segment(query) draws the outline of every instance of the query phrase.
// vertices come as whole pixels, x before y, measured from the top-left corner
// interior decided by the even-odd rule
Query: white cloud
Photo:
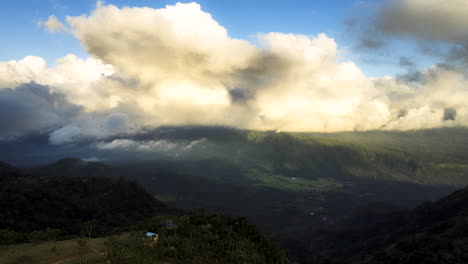
[[[340,60],[340,49],[335,41],[324,34],[313,36],[278,33],[258,34],[256,44],[229,37],[228,32],[196,3],[175,5],[160,9],[121,7],[100,4],[90,15],[67,18],[73,33],[93,58],[81,59],[71,55],[58,59],[55,66],[49,67],[42,58],[28,56],[21,61],[0,62],[0,89],[13,88],[22,83],[33,81],[39,84],[48,85],[51,92],[64,95],[68,103],[80,109],[75,115],[58,119],[47,126],[50,131],[50,142],[57,144],[68,143],[86,138],[104,139],[122,134],[130,134],[146,127],[166,125],[223,125],[249,129],[293,131],[335,131],[381,129],[412,129],[459,125],[468,125],[468,108],[464,102],[468,101],[467,82],[463,71],[435,67],[419,73],[419,80],[391,78],[372,79],[364,75],[354,62]],[[131,141],[113,141],[101,144],[100,148],[129,147],[145,149],[164,148],[161,142],[147,142],[143,146]],[[450,121],[443,117],[450,111]]]
[[[90,113],[82,112],[69,121],[69,124],[58,129],[50,133],[49,141],[53,144],[62,144],[71,143],[75,141],[90,138],[100,139],[121,134],[127,134],[134,133],[137,127],[126,113],[112,113],[108,115],[101,113]]]
[[[310,130],[327,131],[346,130],[369,126],[363,118],[358,125],[354,117],[360,109],[373,109],[385,116],[386,110],[376,102],[367,102],[367,96],[373,95],[372,84],[352,62],[341,63],[338,58],[339,54],[335,41],[322,34],[313,38],[302,35],[271,33],[258,36],[259,47],[243,40],[229,38],[226,29],[221,26],[207,13],[203,12],[197,3],[170,5],[163,9],[139,8],[118,8],[111,5],[98,7],[90,16],[71,17],[67,19],[71,25],[74,33],[89,53],[112,65],[121,73],[141,81],[139,91],[120,91],[131,95],[135,104],[154,120],[147,125],[180,125],[190,124],[227,125],[255,129]],[[231,89],[244,92],[254,99],[240,104],[233,103]]]
[[[137,141],[129,139],[115,139],[109,142],[102,142],[98,143],[96,147],[100,150],[126,150],[142,152],[181,152],[190,150],[196,146],[200,145],[206,141],[206,139],[195,140],[190,142],[174,142],[166,140],[155,140]]]
[[[56,16],[52,15],[50,15],[47,21],[39,21],[38,24],[39,26],[43,27],[50,32],[56,33],[57,32],[64,32],[68,31],[67,27],[58,20]]]
[[[97,147],[102,150],[108,150],[124,148],[128,148],[137,146],[140,144],[136,141],[135,141],[127,139],[116,139],[112,141],[105,143],[103,142],[98,144]]]
[[[69,143],[82,138],[83,136],[82,130],[78,127],[74,125],[67,125],[50,133],[49,139],[50,143],[55,144],[62,144]]]
[[[5,88],[13,88],[23,83],[27,83],[37,79],[38,82],[42,82],[41,78],[41,74],[46,70],[47,64],[45,60],[39,57],[32,56],[28,56],[19,61],[14,60],[6,62],[0,62],[0,89]]]
[[[79,105],[85,106],[88,111],[92,111],[98,109],[109,108],[109,106],[115,104],[115,99],[109,96],[110,89],[111,85],[105,88],[96,88],[99,83],[105,81],[105,77],[110,76],[116,72],[111,65],[103,64],[100,60],[91,58],[84,60],[76,57],[75,55],[70,54],[62,58],[57,59],[54,67],[48,67],[46,61],[40,57],[28,56],[18,61],[0,62],[0,90],[6,88],[13,88],[23,83],[27,83],[33,81],[42,85],[48,85],[52,91],[66,94],[69,101]]]

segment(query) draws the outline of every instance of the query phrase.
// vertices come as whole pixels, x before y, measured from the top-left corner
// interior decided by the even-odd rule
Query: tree
[[[22,242],[24,241],[24,234],[20,233],[18,233],[12,230],[11,230],[4,229],[0,230],[0,245],[9,245]]]
[[[45,236],[48,242],[50,251],[53,256],[59,255],[58,254],[57,249],[54,243],[55,243],[58,237],[61,233],[61,230],[47,228],[44,232],[44,236]]]
[[[95,219],[92,220],[84,222],[81,226],[81,232],[82,234],[86,234],[88,237],[88,239],[91,239],[93,231],[97,225],[97,220]]]

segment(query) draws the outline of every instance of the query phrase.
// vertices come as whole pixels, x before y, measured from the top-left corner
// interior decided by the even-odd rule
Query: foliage
[[[144,232],[133,232],[129,236],[120,239],[113,237],[108,240],[107,245],[108,258],[112,264],[127,263],[138,263],[142,264],[151,263],[246,263],[289,263],[284,253],[270,242],[252,225],[247,222],[244,218],[215,215],[196,214],[188,216],[174,218],[177,224],[177,230],[166,230],[159,220],[148,221],[145,225],[160,234],[157,246],[151,247],[145,243]]]
[[[432,264],[447,263],[468,263],[468,187],[436,202],[424,204],[409,212],[400,211],[391,213],[385,212],[378,215],[374,214],[373,224],[365,226],[359,223],[360,219],[370,216],[369,211],[363,212],[355,217],[353,222],[344,223],[341,227],[322,233],[321,239],[316,239],[311,245],[316,252],[321,253],[309,259],[311,263],[346,263],[383,264],[399,263],[403,264],[420,263]]]
[[[1,231],[0,229],[0,245],[8,245],[18,243],[25,241],[26,237],[26,235],[22,233],[14,232],[16,231],[6,229],[2,229]]]
[[[83,222],[95,219],[99,221],[91,233],[95,236],[111,233],[114,227],[121,228],[151,215],[136,211],[147,206],[138,196],[138,191],[123,195],[125,201],[122,209],[107,204],[120,204],[120,194],[110,192],[114,198],[101,198],[87,202],[79,194],[89,195],[90,190],[101,192],[102,188],[93,188],[94,178],[113,177],[110,184],[104,182],[96,184],[116,189],[119,177],[138,182],[153,196],[165,197],[169,206],[187,209],[206,208],[212,212],[242,215],[247,217],[287,250],[289,254],[302,263],[315,263],[334,254],[341,255],[347,260],[353,257],[375,260],[379,256],[406,254],[411,244],[432,237],[428,231],[417,229],[401,229],[410,219],[404,211],[393,213],[395,207],[410,208],[424,201],[436,199],[468,183],[468,158],[466,129],[453,128],[436,130],[397,132],[381,131],[336,133],[332,134],[310,133],[286,133],[227,130],[210,134],[205,131],[198,133],[187,132],[194,140],[207,137],[202,146],[196,151],[188,151],[189,159],[173,157],[165,161],[147,153],[141,154],[146,162],[132,162],[106,165],[69,159],[51,165],[28,170],[37,177],[38,194],[23,190],[21,180],[16,183],[17,196],[6,207],[19,208],[5,213],[6,203],[0,202],[0,228],[9,230],[4,237],[13,237],[15,242],[28,241],[28,233],[47,228],[45,213],[54,207],[71,209],[71,218],[66,219],[59,213],[51,217],[52,228],[61,228],[64,234],[79,234]],[[15,182],[14,178],[26,177],[10,166],[5,165],[10,172],[5,176],[0,169],[0,181]],[[59,191],[52,190],[52,185],[67,185],[68,181],[79,190]],[[464,240],[455,238],[449,248],[460,248]],[[446,236],[437,240],[437,247],[446,248]],[[44,201],[53,206],[38,207],[30,201]],[[128,215],[115,217],[102,217],[108,209],[119,215]],[[169,134],[177,139],[187,137],[173,134],[182,133],[176,129]],[[0,198],[8,195],[0,182]],[[401,232],[417,236],[406,241]],[[356,216],[363,207],[369,211],[360,217]],[[134,153],[120,153],[125,161]],[[337,254],[333,247],[344,249]],[[424,222],[414,219],[415,226]],[[26,190],[35,184],[26,183]],[[82,198],[80,203],[68,202]],[[67,197],[61,202],[58,197]],[[63,227],[66,223],[73,228]]]
[[[47,241],[50,243],[56,241],[59,236],[60,236],[62,231],[58,229],[54,229],[48,228],[46,229],[41,231],[37,230],[30,233],[29,232],[28,238],[29,242],[36,243]]]
[[[10,173],[4,177],[0,178],[0,228],[5,229],[0,232],[1,243],[7,243],[25,241],[46,241],[60,233],[64,235],[79,234],[82,229],[86,236],[106,234],[119,227],[127,227],[137,222],[159,213],[167,212],[167,207],[147,193],[139,186],[133,182],[122,179],[112,179],[104,176],[94,177],[38,177],[21,173],[14,175]],[[28,234],[27,240],[21,233]]]

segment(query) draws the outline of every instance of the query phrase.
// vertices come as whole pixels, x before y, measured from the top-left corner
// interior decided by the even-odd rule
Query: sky
[[[310,35],[325,33],[345,47],[347,42],[345,21],[354,13],[366,12],[369,7],[363,8],[362,1],[350,0],[331,1],[323,0],[309,1],[305,0],[285,1],[268,1],[264,0],[254,1],[241,0],[237,1],[224,1],[206,0],[197,2],[222,25],[229,29],[230,37],[248,39],[260,32],[283,32]],[[0,13],[5,20],[0,27],[0,34],[9,36],[10,41],[0,43],[0,61],[19,59],[29,55],[39,56],[45,59],[52,65],[56,59],[70,53],[86,58],[88,54],[81,48],[79,41],[69,34],[50,34],[37,25],[39,21],[45,20],[52,14],[61,20],[70,15],[76,16],[89,13],[96,5],[96,0],[83,0],[79,1],[67,0],[20,0],[16,1],[1,1],[0,6]],[[106,1],[106,3],[121,7],[128,6],[146,6],[154,8],[160,8],[180,2],[189,3],[193,1],[141,0]],[[383,75],[399,72],[398,68],[388,63],[376,68],[363,61],[361,63],[367,73],[374,75]],[[367,2],[372,4],[376,0]]]
[[[107,146],[105,141],[123,135],[136,134],[146,129],[164,126],[222,126],[254,130],[333,132],[379,130],[410,130],[468,126],[467,88],[468,32],[465,25],[468,14],[468,3],[464,0],[427,0],[253,1],[218,1],[206,0],[195,2],[144,0],[111,1],[19,0],[0,2],[0,13],[3,19],[0,29],[3,40],[0,44],[0,122],[9,125],[0,127],[0,140],[10,141],[37,134],[47,135],[50,144],[61,145],[86,140],[96,140],[96,146]]]

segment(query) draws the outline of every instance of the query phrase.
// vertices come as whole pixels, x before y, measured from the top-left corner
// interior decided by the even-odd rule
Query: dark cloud
[[[463,74],[464,70],[459,67],[456,67],[452,65],[444,63],[433,64],[433,67],[427,69],[423,71],[411,70],[406,73],[402,75],[398,75],[396,79],[400,82],[407,83],[415,83],[421,85],[425,85],[434,81],[437,80],[442,72],[450,72],[459,74]]]
[[[405,74],[397,76],[397,80],[400,81],[402,81],[406,83],[421,83],[424,79],[425,78],[424,74],[419,71],[410,71]]]
[[[466,65],[468,64],[468,43],[464,45],[458,45],[451,47],[449,51],[445,56],[447,61],[449,61],[453,63],[458,63]]]
[[[254,99],[254,96],[251,90],[247,89],[238,88],[234,88],[229,90],[229,94],[232,102],[234,103],[238,103],[242,104],[252,99]]]
[[[456,109],[451,108],[447,108],[444,110],[444,114],[443,119],[445,121],[454,121],[456,118],[457,113]]]
[[[9,139],[19,137],[30,133],[47,132],[52,130],[67,122],[71,118],[78,113],[81,109],[75,105],[69,104],[62,94],[52,93],[48,86],[44,86],[34,83],[20,85],[20,86],[14,89],[4,89],[0,91],[0,119],[2,123],[0,127],[0,139]]]
[[[114,74],[107,76],[103,76],[106,78],[110,80],[115,81],[128,88],[133,87],[137,87],[141,85],[139,80],[134,78],[128,78],[124,77],[119,74],[114,73]]]
[[[399,58],[392,46],[399,41],[410,41],[418,47],[421,55],[433,57],[445,64],[456,65],[468,65],[468,31],[466,27],[466,19],[468,12],[465,0],[453,0],[449,1],[439,0],[424,1],[418,0],[387,0],[370,6],[374,9],[365,9],[364,5],[359,6],[361,12],[345,22],[347,33],[351,38],[350,43],[354,43],[353,48],[360,50],[366,50],[372,52],[372,57],[387,57]],[[400,66],[407,68],[412,68],[416,65],[402,57],[399,62]],[[361,8],[366,10],[369,12],[362,12]]]
[[[400,66],[408,68],[412,68],[416,65],[415,64],[412,60],[407,57],[401,57],[400,56],[399,61]]]
[[[378,29],[370,25],[374,24],[375,17],[370,16],[360,16],[355,18],[349,19],[345,21],[346,31],[347,36],[351,36],[351,40],[354,44],[354,48],[359,50],[382,51],[387,45],[387,41]]]
[[[380,49],[384,47],[385,46],[385,42],[381,39],[377,38],[363,37],[362,39],[361,37],[359,44],[358,43],[358,48],[374,50]]]
[[[468,43],[468,30],[466,30],[466,17],[468,13],[465,0],[453,0],[449,1],[441,0],[424,1],[418,0],[396,0],[388,1],[382,5],[378,13],[377,18],[376,25],[380,31],[390,35],[403,36],[426,41],[440,41],[450,43]]]

